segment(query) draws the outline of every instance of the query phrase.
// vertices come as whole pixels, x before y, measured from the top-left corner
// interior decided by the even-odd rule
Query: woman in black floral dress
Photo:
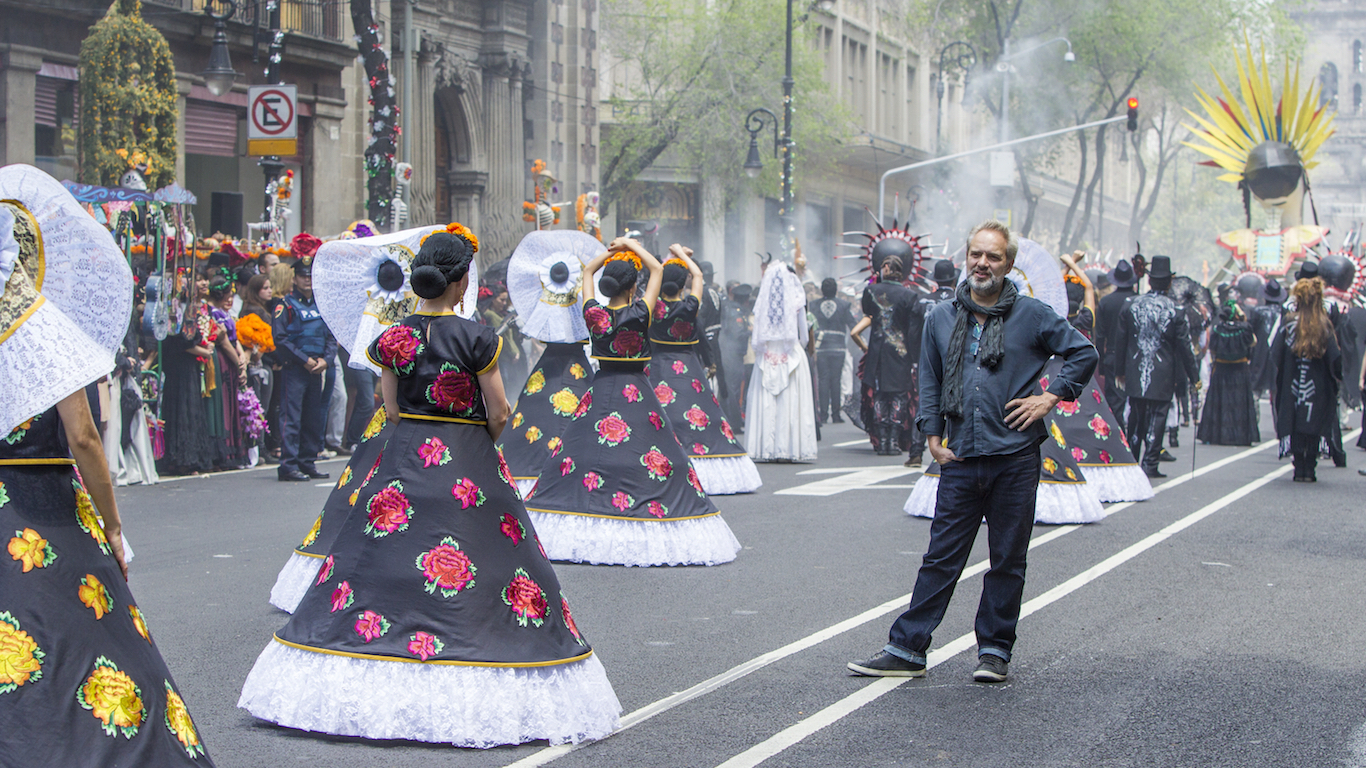
[[[700,355],[698,315],[704,283],[700,268],[692,261],[690,249],[675,244],[670,250],[673,257],[663,267],[662,294],[655,306],[649,333],[654,355],[647,371],[656,395],[674,427],[679,441],[689,455],[704,490],[709,496],[753,492],[763,485],[758,470],[735,435],[708,383],[708,372]],[[685,295],[684,289],[691,275],[691,291]]]
[[[493,330],[457,316],[454,310],[464,293],[476,240],[440,231],[428,237],[413,264],[412,289],[427,301],[426,309],[389,328],[369,347],[369,359],[383,369],[382,390],[393,429],[379,462],[361,486],[358,500],[289,623],[269,642],[245,682],[239,705],[258,717],[293,728],[376,739],[406,739],[484,748],[543,739],[560,744],[604,737],[614,730],[621,708],[601,665],[576,627],[566,599],[494,442],[510,415],[497,364],[502,345]]]
[[[562,437],[561,447],[544,468],[527,503],[552,559],[600,564],[649,565],[717,564],[733,560],[740,546],[706,493],[644,371],[652,351],[648,328],[663,276],[659,262],[636,241],[620,237],[586,267],[584,312],[594,356],[601,366]],[[605,307],[593,298],[592,275],[602,268],[601,293],[611,298]],[[649,270],[649,281],[641,299],[633,299],[641,264]]]

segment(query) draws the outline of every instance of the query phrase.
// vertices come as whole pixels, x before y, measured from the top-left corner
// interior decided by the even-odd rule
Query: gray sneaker
[[[972,674],[973,679],[978,682],[996,683],[1006,681],[1008,672],[1008,662],[998,656],[990,654],[979,655],[979,662]]]
[[[926,673],[925,664],[908,661],[885,651],[881,651],[869,659],[859,662],[849,662],[846,668],[858,675],[865,676],[890,677],[923,677]]]

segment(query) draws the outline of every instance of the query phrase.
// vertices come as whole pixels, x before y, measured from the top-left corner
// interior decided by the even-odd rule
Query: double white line
[[[616,733],[627,730],[677,706],[717,690],[771,664],[822,643],[859,626],[904,609],[912,597],[909,593],[748,661],[685,690],[660,699],[623,717]],[[1197,510],[1025,603],[1021,612],[1021,619],[1073,592],[1161,542],[1244,497],[1293,469],[1287,464]],[[880,678],[858,691],[782,731],[723,763],[719,768],[746,768],[755,766],[906,683],[911,678]],[[1172,479],[1153,489],[1159,494],[1277,445],[1273,439]],[[587,744],[548,747],[506,766],[506,768],[528,768],[544,765]],[[927,667],[934,667],[975,645],[975,634],[967,633],[928,654]],[[1071,525],[1059,527],[1030,541],[1030,550],[1086,526]],[[965,568],[960,580],[987,571],[990,561],[981,561]],[[1109,507],[1111,515],[1134,504],[1126,501]],[[1357,435],[1360,429],[1344,435],[1344,441]]]

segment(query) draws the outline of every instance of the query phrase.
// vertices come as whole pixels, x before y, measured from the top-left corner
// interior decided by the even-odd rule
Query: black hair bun
[[[411,283],[413,292],[418,296],[424,299],[435,299],[441,297],[450,283],[440,269],[431,265],[421,265],[412,270]]]
[[[621,291],[623,286],[618,280],[608,275],[604,274],[599,281],[599,286],[604,295],[609,298],[617,296]]]

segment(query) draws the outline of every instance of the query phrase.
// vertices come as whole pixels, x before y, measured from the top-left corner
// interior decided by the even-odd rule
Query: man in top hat
[[[312,255],[294,262],[294,289],[274,310],[273,333],[277,350],[276,355],[283,365],[280,375],[281,458],[277,478],[282,481],[306,481],[310,479],[326,479],[329,475],[316,469],[315,460],[323,449],[326,403],[324,399],[324,375],[337,352],[338,344],[324,321],[314,299],[312,281]]]
[[[1126,304],[1138,294],[1135,288],[1138,278],[1128,260],[1120,259],[1114,268],[1106,274],[1113,289],[1109,294],[1101,298],[1097,304],[1095,331],[1093,341],[1100,355],[1099,372],[1104,379],[1104,393],[1107,403],[1117,418],[1123,418],[1126,396],[1123,388],[1116,380],[1117,376],[1123,377],[1122,363],[1114,357],[1116,347],[1115,338],[1120,313]]]
[[[1200,387],[1199,370],[1190,342],[1189,328],[1185,311],[1168,295],[1173,275],[1168,256],[1154,256],[1148,270],[1149,292],[1133,298],[1120,310],[1114,350],[1115,370],[1121,386],[1127,395],[1130,408],[1126,431],[1130,447],[1146,474],[1151,478],[1166,477],[1158,468],[1168,414],[1179,376],[1182,371],[1195,388]]]
[[[1261,303],[1249,309],[1248,316],[1254,332],[1255,339],[1250,370],[1255,398],[1260,399],[1271,387],[1275,374],[1274,367],[1267,365],[1270,342],[1279,326],[1288,292],[1275,278],[1271,278],[1262,287],[1260,293]]]

